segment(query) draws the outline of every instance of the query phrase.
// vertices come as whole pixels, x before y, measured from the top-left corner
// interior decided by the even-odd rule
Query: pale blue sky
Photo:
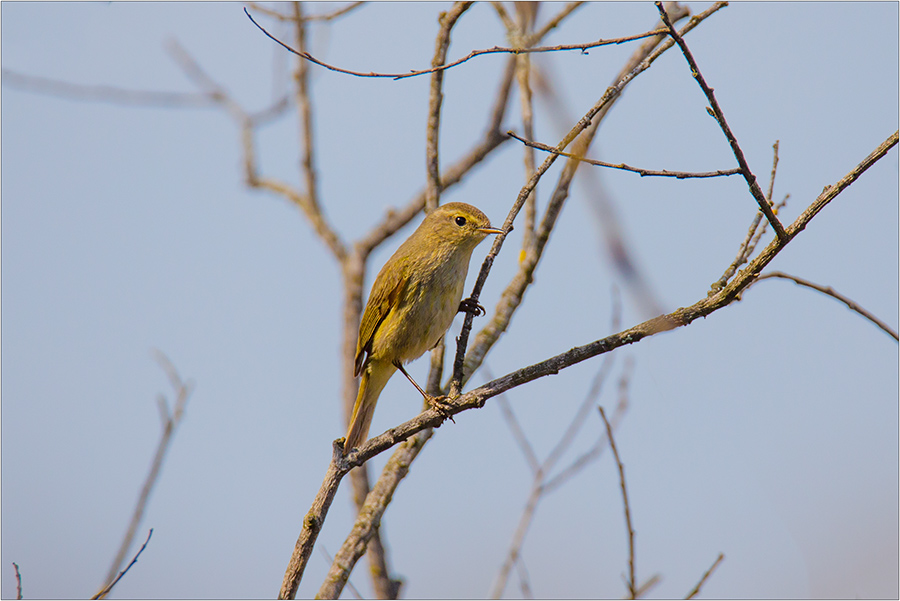
[[[150,350],[160,348],[196,386],[137,538],[154,528],[153,540],[113,597],[274,597],[305,515],[322,479],[334,439],[344,434],[339,407],[340,283],[337,265],[299,212],[283,199],[244,188],[237,128],[221,110],[146,108],[67,100],[24,91],[2,82],[2,597],[16,595],[11,561],[20,564],[26,598],[90,596],[98,589],[122,537],[160,432],[155,396],[172,393]],[[684,596],[721,551],[727,558],[702,591],[708,597],[897,597],[898,583],[898,344],[835,300],[782,281],[765,281],[705,320],[618,351],[600,402],[611,412],[626,357],[634,361],[629,408],[617,433],[637,535],[637,579],[662,575],[651,596]],[[844,175],[898,127],[898,3],[732,3],[686,37],[764,189],[776,139],[782,144],[775,197],[792,196],[781,218],[790,223],[824,187]],[[164,47],[173,37],[248,110],[260,110],[284,89],[289,58],[246,19],[240,3],[2,3],[2,68],[75,83],[164,91],[195,91]],[[382,522],[393,568],[406,579],[405,597],[484,597],[496,577],[528,493],[531,475],[494,401],[440,428],[402,484]],[[428,79],[372,80],[313,70],[321,202],[344,240],[358,239],[390,207],[402,206],[423,187]],[[739,178],[677,181],[593,168],[605,194],[615,203],[631,251],[666,311],[697,301],[733,259],[757,206]],[[486,362],[496,376],[609,334],[613,286],[622,290],[624,327],[647,319],[608,258],[590,205],[597,187],[575,185],[522,307]],[[896,148],[821,213],[770,266],[833,287],[898,328],[898,152]],[[616,465],[607,455],[541,502],[522,554],[538,597],[621,597],[628,563]],[[591,156],[653,169],[708,170],[733,167],[734,159],[680,53],[671,51],[632,83],[601,127]],[[367,4],[311,36],[314,55],[356,70],[404,71],[429,65],[440,4]],[[569,116],[537,100],[537,138],[551,144],[602,95],[634,44],[534,57],[559,90]],[[447,72],[441,152],[445,166],[464,153],[483,130],[505,57],[486,55]],[[601,363],[595,359],[507,395],[539,456],[546,456],[570,420]],[[510,142],[441,201],[470,201],[500,224],[522,184],[522,147]],[[645,31],[658,16],[652,3],[585,5],[546,42],[577,43]],[[300,185],[294,111],[259,134],[262,173]],[[449,56],[507,43],[491,5],[478,4],[461,18]],[[384,391],[371,429],[374,435],[415,415],[421,399],[401,377]],[[336,497],[318,545],[336,553],[354,518],[346,484]],[[489,312],[515,268],[521,233],[511,234],[480,299]],[[314,596],[329,565],[317,549],[298,594]],[[562,465],[592,445],[603,425],[593,412]],[[372,255],[367,282],[410,230]],[[555,167],[538,189],[541,211],[558,171]],[[351,579],[362,592],[370,591],[364,563]],[[517,96],[505,124],[521,132]],[[469,289],[489,245],[474,254]],[[421,359],[410,372],[423,379],[428,363]],[[542,6],[541,22],[561,6]],[[514,578],[505,594],[521,596]],[[261,20],[287,38],[286,28]]]

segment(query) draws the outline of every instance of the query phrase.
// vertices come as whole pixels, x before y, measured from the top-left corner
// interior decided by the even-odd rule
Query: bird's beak
[[[504,230],[496,228],[490,227],[486,228],[478,228],[479,231],[486,234],[499,234],[504,233]]]

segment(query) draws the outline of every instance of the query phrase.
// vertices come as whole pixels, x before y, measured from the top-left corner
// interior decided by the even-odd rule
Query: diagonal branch
[[[193,382],[182,379],[166,355],[157,350],[155,354],[158,362],[169,378],[175,394],[175,401],[171,411],[161,394],[159,400],[163,430],[148,474],[144,482],[129,525],[105,579],[104,583],[108,584],[115,579],[131,545],[138,527],[142,519],[152,491],[158,479],[165,458],[176,430],[181,421],[188,401],[193,390]]]
[[[153,532],[153,529],[151,528],[146,539],[129,564],[120,572],[116,578],[92,597],[93,600],[105,598],[114,587],[131,568],[137,561],[139,557],[143,552],[149,542]]]
[[[752,172],[736,139],[726,121],[723,113],[715,97],[713,89],[708,86],[682,36],[676,31],[662,2],[656,1],[656,5],[672,39],[678,44],[691,68],[692,75],[698,83],[709,101],[713,115],[719,124],[729,143],[751,192],[779,239],[784,240],[786,235],[784,228],[773,212],[770,204],[765,197],[755,176]]]
[[[724,559],[724,554],[720,553],[717,558],[707,571],[703,574],[701,578],[692,590],[686,595],[685,599],[692,599],[698,595],[702,586]]]

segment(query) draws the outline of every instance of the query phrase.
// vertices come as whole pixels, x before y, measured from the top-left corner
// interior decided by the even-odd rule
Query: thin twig
[[[167,356],[159,350],[154,350],[155,358],[170,380],[175,396],[175,401],[170,412],[163,396],[160,404],[163,430],[149,472],[144,482],[127,530],[104,581],[107,585],[115,578],[127,554],[143,516],[152,491],[157,481],[166,455],[171,445],[171,441],[182,418],[189,398],[193,390],[193,383],[182,379]]]
[[[887,324],[873,314],[862,307],[852,300],[828,286],[823,286],[795,276],[778,271],[773,271],[759,276],[758,281],[770,278],[778,278],[790,280],[801,286],[807,287],[813,289],[838,300],[845,304],[849,309],[857,313],[874,324],[896,340],[900,341],[897,331],[893,329]]]
[[[665,29],[657,29],[639,34],[610,39],[599,39],[593,42],[581,44],[572,44],[542,47],[522,48],[494,47],[486,49],[474,50],[464,57],[452,62],[421,70],[413,70],[403,73],[360,72],[342,68],[326,63],[316,58],[307,52],[299,51],[286,44],[270,33],[257,22],[250,14],[245,7],[244,12],[257,28],[261,30],[265,35],[290,52],[320,66],[332,71],[357,77],[403,79],[445,70],[466,62],[477,56],[489,54],[505,53],[516,54],[561,51],[577,50],[587,55],[587,50],[607,45],[616,45],[667,33]]]
[[[737,160],[751,193],[774,230],[779,239],[784,240],[786,235],[783,226],[777,218],[761,190],[755,176],[750,169],[742,150],[733,134],[715,97],[713,89],[708,86],[683,38],[675,29],[662,3],[657,1],[656,6],[668,30],[669,34],[677,43],[691,68],[692,75],[700,86],[707,98],[713,113],[728,141]]]
[[[696,585],[688,594],[684,599],[693,599],[700,591],[700,589],[713,572],[724,559],[724,554],[720,553],[717,558],[708,570],[703,575]]]
[[[19,600],[23,599],[21,577],[19,567],[16,562],[12,562],[13,567],[14,565],[16,579],[17,595],[16,599]]]
[[[711,287],[711,293],[715,293],[724,286],[740,266],[747,262],[765,231],[767,222],[763,222],[760,229],[760,225],[763,216],[763,212],[757,211],[744,240],[740,246],[736,257],[723,274]],[[773,164],[768,193],[766,197],[767,202],[771,204],[779,158],[778,154],[779,144],[777,139],[773,147]],[[774,209],[774,214],[778,213],[779,209],[785,205],[789,197],[788,194]]]
[[[616,164],[582,157],[574,154],[558,150],[550,146],[518,136],[513,131],[508,131],[507,134],[529,147],[556,154],[582,162],[597,166],[619,169],[636,173],[643,177],[648,176],[673,177],[680,179],[695,178],[707,178],[742,174],[741,169],[737,168],[707,172],[684,172],[665,170],[658,171],[634,167],[623,163]]]
[[[100,591],[94,595],[91,599],[103,599],[130,569],[137,561],[149,542],[153,532],[153,528],[151,528],[146,539],[131,561],[125,569],[120,572],[116,578]]]
[[[607,419],[603,407],[598,404],[598,409],[605,426],[609,445],[615,459],[618,469],[623,500],[625,518],[628,531],[628,540],[629,554],[628,558],[629,570],[629,575],[627,583],[631,599],[636,599],[636,591],[634,539],[635,535],[632,523],[630,509],[625,480],[624,467],[621,461],[614,439],[610,423]]]

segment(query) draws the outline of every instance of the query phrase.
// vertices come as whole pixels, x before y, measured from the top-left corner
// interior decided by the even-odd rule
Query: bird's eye
[[[465,226],[466,222],[466,218],[462,216],[458,216],[455,218],[455,222],[458,226],[462,227]]]

